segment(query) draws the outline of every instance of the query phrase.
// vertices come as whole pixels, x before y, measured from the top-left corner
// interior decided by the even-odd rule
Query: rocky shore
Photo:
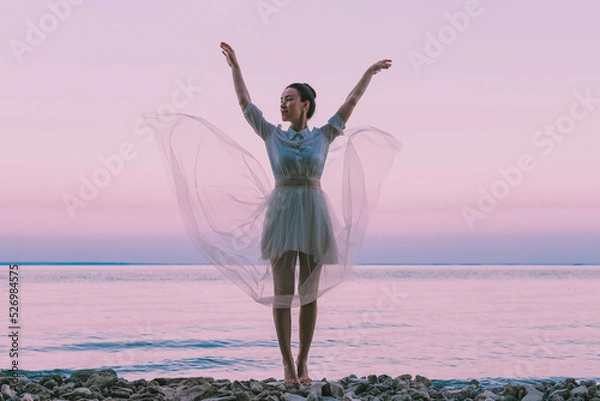
[[[549,380],[530,385],[506,384],[499,386],[484,386],[475,380],[460,386],[442,386],[423,376],[402,375],[397,377],[371,375],[360,378],[353,374],[336,381],[323,380],[301,385],[286,385],[275,379],[241,381],[206,377],[174,378],[157,378],[150,381],[143,379],[128,381],[120,377],[112,370],[87,370],[75,370],[68,378],[57,374],[34,378],[20,376],[13,378],[0,373],[0,401],[66,400],[71,401],[81,400],[90,401],[148,400],[165,401],[171,400],[192,401],[399,401],[600,401],[600,386],[594,380],[580,381],[570,378],[557,382]]]

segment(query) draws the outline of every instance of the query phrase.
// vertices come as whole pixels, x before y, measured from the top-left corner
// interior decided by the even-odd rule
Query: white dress
[[[378,199],[380,186],[387,176],[394,160],[402,145],[393,135],[371,126],[347,129],[337,113],[323,126],[296,132],[291,129],[285,130],[266,121],[258,108],[251,102],[243,113],[256,133],[264,140],[273,173],[268,175],[263,165],[230,136],[201,117],[184,114],[146,115],[147,123],[160,128],[157,138],[168,176],[180,208],[183,223],[190,239],[200,253],[254,300],[267,306],[284,307],[290,303],[289,296],[274,295],[271,261],[287,250],[300,251],[311,255],[321,267],[300,286],[291,301],[293,306],[312,302],[346,280],[354,267],[366,232],[368,219]],[[279,182],[294,179],[320,180],[321,186],[274,185],[271,175]]]
[[[288,185],[275,188],[269,196],[261,243],[262,258],[271,261],[279,257],[285,251],[299,251],[311,255],[317,265],[337,263],[338,259],[336,241],[328,204],[325,194],[320,187],[296,185]],[[290,126],[287,131],[266,121],[258,107],[251,102],[244,112],[245,117],[255,131],[265,142],[273,174],[276,180],[312,179],[320,180],[322,175],[330,143],[339,135],[343,134],[344,123],[340,116],[336,114],[323,127],[310,129],[306,128],[296,133]]]

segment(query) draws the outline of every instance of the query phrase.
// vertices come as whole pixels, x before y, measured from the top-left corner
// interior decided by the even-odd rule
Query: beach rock
[[[549,394],[549,398],[551,398],[555,396],[559,396],[564,399],[566,399],[569,397],[570,393],[570,392],[568,389],[564,388],[560,388],[558,389],[553,391]]]
[[[326,382],[322,381],[318,382],[315,382],[311,383],[309,392],[311,393],[313,392],[321,399],[323,395],[323,388],[326,384]]]
[[[28,393],[43,396],[49,396],[53,394],[50,390],[43,386],[38,383],[32,382],[30,382],[25,385],[19,386],[22,392],[24,393]]]
[[[544,393],[538,390],[534,387],[530,386],[527,393],[524,398],[523,397],[521,401],[542,401],[544,396]]]
[[[250,387],[251,391],[256,394],[257,394],[261,393],[264,389],[261,383],[259,382],[253,382]]]
[[[300,395],[290,393],[286,393],[282,395],[281,399],[284,401],[306,401],[306,397],[304,397]]]
[[[500,395],[496,394],[493,392],[489,390],[485,390],[483,393],[486,399],[490,399],[496,401],[500,399]]]
[[[207,398],[204,400],[209,401],[236,401],[236,396],[232,395],[228,395],[230,396],[215,397],[211,398]]]
[[[334,382],[327,382],[322,388],[322,396],[329,396],[337,398],[342,398],[344,395],[344,390],[343,386],[338,383]]]
[[[128,398],[133,394],[133,390],[129,388],[125,387],[111,387],[109,390],[109,394],[111,397]]]
[[[412,399],[415,400],[424,400],[429,401],[431,398],[427,390],[421,389],[414,389],[414,388],[409,390],[409,394]]]
[[[430,386],[433,384],[431,380],[423,376],[417,375],[416,374],[415,380],[416,382],[421,383],[429,387]]]
[[[360,399],[356,398],[356,395],[352,392],[348,392],[343,396],[342,401],[361,401]]]
[[[19,399],[21,401],[34,401],[34,397],[30,393],[26,393],[22,395],[21,395]]]
[[[58,385],[58,383],[53,379],[51,379],[44,382],[45,383],[40,382],[44,387],[51,390],[52,389]]]
[[[14,393],[10,386],[7,384],[3,384],[0,388],[0,393],[4,398],[5,400],[13,397],[14,395]]]
[[[80,369],[82,370],[77,370],[72,373],[69,378],[69,380],[74,382],[81,383],[85,382],[88,378],[94,374],[96,374],[102,370],[86,369]]]
[[[576,387],[571,390],[570,391],[571,396],[588,396],[588,389],[585,385],[581,385],[577,387]]]
[[[412,380],[412,375],[408,374],[403,374],[403,375],[396,377],[400,380],[408,381]]]
[[[85,382],[85,386],[89,388],[95,386],[99,388],[110,387],[118,382],[118,377],[115,371],[111,369],[106,369],[108,370],[103,370],[96,372],[89,376]]]
[[[306,401],[319,401],[319,395],[314,391],[310,391],[306,399]]]
[[[181,400],[184,401],[193,401],[197,399],[201,399],[206,392],[206,387],[202,384],[195,386],[183,389],[175,395]]]

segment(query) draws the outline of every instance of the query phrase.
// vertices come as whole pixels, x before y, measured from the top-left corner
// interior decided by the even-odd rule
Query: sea
[[[460,384],[475,379],[484,383],[535,382],[568,378],[600,380],[600,266],[438,265],[359,265],[347,281],[319,299],[317,326],[309,357],[309,371],[313,379],[337,380],[347,376],[418,374],[445,384]],[[109,368],[128,380],[143,378],[204,376],[242,380],[274,378],[282,379],[282,364],[270,308],[255,302],[211,266],[172,265],[84,264],[77,265],[27,264],[18,268],[18,366],[21,373],[32,377],[54,373],[68,375],[75,370]],[[9,357],[11,338],[0,341],[1,366],[7,370],[15,358]],[[6,332],[10,335],[8,316],[9,268],[6,264],[3,284]],[[298,354],[298,309],[293,309],[293,353]]]

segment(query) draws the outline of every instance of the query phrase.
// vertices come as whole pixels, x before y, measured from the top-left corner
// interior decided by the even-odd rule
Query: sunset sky
[[[321,126],[332,116],[369,65],[385,57],[394,60],[391,68],[376,75],[346,126],[373,125],[394,135],[404,145],[382,190],[378,212],[373,216],[361,257],[363,263],[463,263],[600,264],[600,53],[598,49],[600,2],[591,0],[569,3],[557,0],[450,1],[394,0],[253,0],[99,1],[51,0],[2,3],[0,65],[2,73],[0,105],[3,145],[0,175],[0,262],[82,262],[201,263],[203,259],[188,240],[155,143],[140,125],[141,113],[161,111],[175,103],[177,111],[201,116],[226,131],[267,166],[265,146],[246,122],[236,101],[230,70],[218,46],[224,40],[234,47],[252,98],[271,122],[280,123],[279,98],[286,85],[297,81],[310,83],[317,91],[317,111],[308,125]],[[124,163],[106,167],[117,155]],[[90,189],[94,179],[104,185]]]

